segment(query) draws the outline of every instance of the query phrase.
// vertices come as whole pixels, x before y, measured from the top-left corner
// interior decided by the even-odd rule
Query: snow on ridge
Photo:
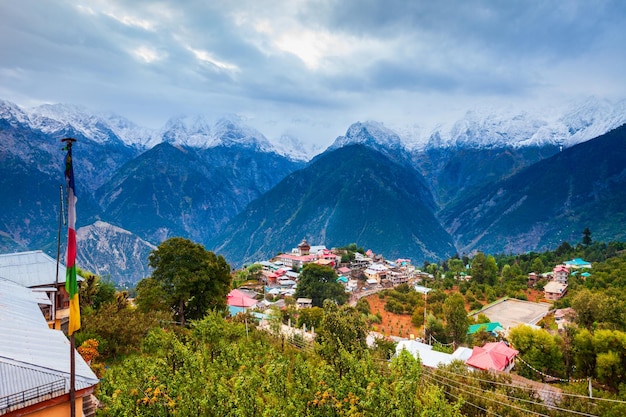
[[[284,133],[273,145],[277,153],[280,155],[296,161],[308,161],[323,151],[322,147],[320,145],[316,144],[308,146],[296,137]]]
[[[354,144],[362,144],[376,147],[380,146],[391,149],[395,149],[404,148],[404,143],[398,133],[379,122],[372,121],[353,123],[348,129],[345,135],[337,137],[332,145],[327,149],[335,149]]]
[[[429,148],[522,146],[538,146],[549,144],[567,147],[592,139],[626,123],[626,99],[617,102],[591,97],[583,100],[568,103],[560,108],[555,107],[520,110],[511,108],[493,107],[477,108],[469,111],[459,120],[441,123],[429,129],[416,124],[390,128],[382,123],[373,121],[356,122],[347,129],[345,136],[338,136],[328,150],[354,143],[360,143],[392,149],[405,148],[409,150],[418,151]],[[159,130],[140,127],[129,120],[111,113],[90,113],[85,107],[63,104],[49,104],[26,109],[0,98],[0,117],[12,124],[23,124],[46,133],[55,133],[70,128],[97,142],[122,141],[125,145],[148,149],[164,141],[195,147],[207,148],[217,146],[242,146],[265,152],[272,152],[297,160],[309,160],[323,150],[310,144],[304,144],[290,135],[285,135],[270,141],[259,131],[247,125],[245,119],[236,115],[226,115],[212,124],[203,116],[173,117]]]
[[[11,102],[4,100],[0,99],[0,119],[6,120],[10,122],[24,124],[29,124],[30,122],[28,115],[22,108],[15,104]]]
[[[409,149],[420,150],[431,148],[474,147],[493,147],[508,146],[517,147],[551,145],[567,147],[592,139],[626,123],[626,100],[615,103],[591,97],[583,101],[574,102],[563,108],[538,108],[521,111],[510,108],[481,108],[468,111],[463,118],[451,123],[440,124],[428,133],[415,125],[400,130]]]
[[[220,145],[227,146],[240,145],[253,148],[265,152],[276,152],[275,148],[272,144],[261,132],[245,123],[245,119],[239,116],[230,114],[222,117],[215,124],[215,135],[218,140]]]

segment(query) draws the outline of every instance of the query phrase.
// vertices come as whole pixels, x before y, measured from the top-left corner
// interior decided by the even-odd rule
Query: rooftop
[[[35,395],[23,399],[22,394],[26,392],[44,392],[53,397],[69,393],[70,363],[70,342],[61,331],[49,329],[47,324],[30,290],[9,280],[0,278],[0,332],[2,339],[0,346],[0,414],[40,402],[42,396]],[[98,384],[99,380],[79,354],[75,354],[76,370],[76,391],[82,390]]]
[[[57,261],[43,252],[39,250],[33,251],[5,254],[0,254],[0,277],[9,279],[25,287],[47,286],[55,284],[57,277]],[[59,262],[58,277],[59,284],[65,283],[66,275],[66,269],[64,265]]]

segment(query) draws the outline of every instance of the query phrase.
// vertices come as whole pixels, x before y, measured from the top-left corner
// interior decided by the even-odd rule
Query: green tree
[[[329,299],[341,304],[345,303],[348,298],[343,286],[336,281],[337,275],[331,267],[311,263],[304,266],[299,278],[295,297],[300,298],[311,298],[313,306],[322,307],[324,300]]]
[[[317,330],[321,325],[324,315],[324,310],[319,307],[312,307],[299,310],[298,315],[297,326],[301,328],[304,324],[309,330],[313,328]]]
[[[202,245],[194,243],[187,239],[175,237],[162,242],[149,256],[149,264],[153,269],[153,275],[145,282],[139,282],[137,290],[137,304],[143,311],[164,304],[157,300],[160,296],[165,303],[174,313],[179,322],[184,326],[187,319],[200,319],[210,310],[223,311],[226,306],[226,297],[230,289],[231,280],[230,267],[226,262],[223,257],[206,250]]]
[[[452,293],[445,301],[443,307],[444,316],[446,323],[445,327],[448,334],[457,346],[465,342],[468,328],[469,326],[469,322],[465,308],[465,301],[463,296],[459,293]]]
[[[366,322],[362,314],[353,307],[345,306],[339,307],[327,298],[324,303],[324,317],[318,333],[319,351],[322,357],[328,362],[337,367],[343,366],[340,357],[336,354],[341,350],[345,350],[346,352],[360,356],[367,348],[366,340],[368,331]]]
[[[583,245],[588,246],[592,244],[591,232],[589,228],[587,227],[583,230],[583,234],[582,243]]]
[[[450,343],[449,342],[448,336],[444,325],[442,321],[438,319],[432,314],[428,314],[426,318],[425,331],[425,340],[430,343],[431,337],[435,339],[434,341],[444,344]]]
[[[114,284],[109,281],[102,281],[99,276],[89,273],[85,273],[84,275],[80,275],[84,278],[79,284],[79,295],[81,308],[87,306],[97,309],[103,304],[105,303],[114,301],[116,292]]]
[[[514,348],[518,350],[521,358],[536,369],[546,374],[556,376],[563,376],[564,371],[563,360],[563,355],[557,340],[545,330],[541,329],[534,329],[529,326],[523,325],[519,325],[509,330],[509,338]],[[536,379],[542,377],[528,367],[525,366],[518,368],[518,372],[525,377]]]
[[[538,274],[545,272],[545,266],[541,258],[542,257],[537,257],[535,258],[534,258],[531,264],[531,268],[532,272],[534,272]]]
[[[85,340],[91,338],[97,339],[99,343],[99,350],[105,358],[110,357],[115,357],[120,354],[126,354],[139,349],[142,340],[150,329],[158,327],[163,320],[167,320],[167,315],[161,312],[150,312],[144,313],[123,304],[113,301],[101,305],[99,309],[82,317],[82,327],[76,343],[80,344]]]
[[[473,281],[479,284],[495,285],[498,271],[496,262],[494,257],[490,255],[486,257],[482,252],[478,252],[472,260],[471,267],[471,275]]]

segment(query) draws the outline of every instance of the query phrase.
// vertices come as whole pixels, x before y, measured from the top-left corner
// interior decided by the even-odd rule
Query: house
[[[494,370],[507,372],[511,370],[514,365],[514,359],[520,352],[510,347],[503,341],[500,342],[495,342],[487,343],[482,347],[474,347],[471,356],[467,359],[466,364],[474,368],[482,370]]]
[[[539,276],[534,272],[532,272],[528,274],[527,282],[527,286],[529,287],[533,287],[538,281],[539,280]]]
[[[374,263],[371,264],[365,269],[364,274],[368,283],[372,280],[375,280],[378,284],[382,280],[387,278],[390,269],[386,266],[381,264]]]
[[[227,303],[231,317],[239,313],[248,311],[256,306],[257,300],[242,290],[234,289],[227,296]]]
[[[562,309],[557,309],[554,314],[554,318],[557,325],[558,330],[562,330],[568,324],[572,322],[576,318],[576,314],[575,310],[570,307]]]
[[[396,356],[399,355],[402,350],[406,350],[421,361],[423,366],[426,366],[432,368],[437,368],[441,365],[447,365],[451,363],[455,360],[459,360],[464,361],[468,358],[472,351],[471,349],[464,347],[460,347],[452,354],[445,353],[433,350],[433,346],[414,340],[400,340],[396,346]]]
[[[545,285],[544,290],[544,298],[547,300],[557,300],[563,297],[567,291],[568,285],[555,281],[551,281]]]
[[[303,239],[300,244],[298,244],[297,250],[297,254],[301,256],[305,256],[309,255],[311,247],[307,242],[305,237]]]
[[[39,293],[39,305],[50,328],[59,329],[67,325],[69,314],[69,295],[65,290],[66,270],[65,266],[59,263],[57,269],[57,261],[41,251],[33,251],[5,254],[0,254],[0,276],[10,280]],[[78,277],[78,281],[82,281],[82,277]]]
[[[351,269],[347,267],[341,267],[336,271],[340,274],[339,275],[346,277],[350,277],[351,273]]]
[[[586,268],[591,269],[592,267],[591,263],[584,260],[580,258],[576,258],[569,261],[564,262],[564,265],[568,267],[569,268],[579,269],[580,268]]]
[[[308,308],[312,307],[312,299],[306,298],[299,298],[296,300],[296,304],[299,309],[304,308]]]
[[[552,277],[553,281],[564,284],[568,283],[569,272],[569,268],[562,264],[557,266],[553,269],[552,273],[553,271]]]
[[[31,290],[4,278],[0,278],[0,330],[2,341],[0,345],[0,415],[13,416],[70,416],[70,340],[59,330],[50,329]],[[75,409],[77,415],[92,415],[95,399],[92,395],[99,380],[80,355],[75,352]]]
[[[283,264],[283,265],[296,270],[300,270],[303,266],[309,263],[315,262],[318,258],[314,255],[307,255],[285,254],[279,254],[276,259]]]

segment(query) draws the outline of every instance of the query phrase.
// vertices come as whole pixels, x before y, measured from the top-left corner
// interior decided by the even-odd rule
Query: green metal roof
[[[504,329],[499,322],[492,322],[488,323],[483,323],[472,325],[470,325],[468,329],[467,334],[473,334],[478,332],[482,329],[487,332],[497,332],[504,331]]]

